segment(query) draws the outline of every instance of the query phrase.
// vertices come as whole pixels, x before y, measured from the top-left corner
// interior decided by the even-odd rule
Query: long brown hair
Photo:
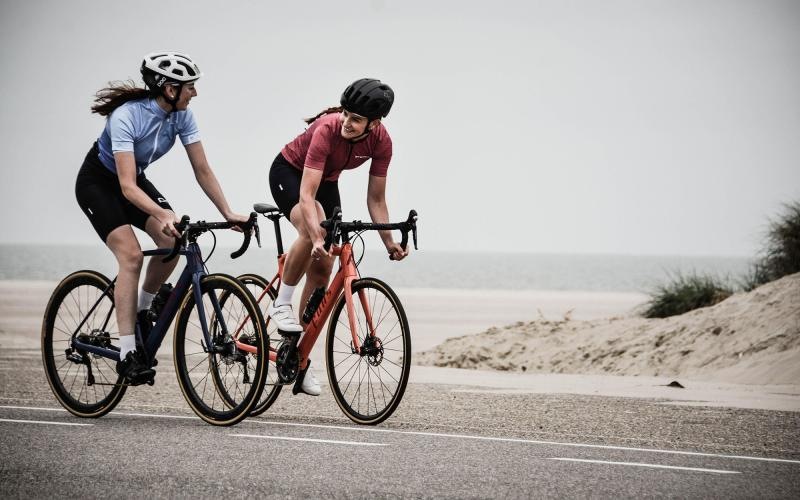
[[[145,88],[136,87],[138,86],[131,80],[123,82],[109,82],[109,86],[97,91],[95,95],[94,104],[91,108],[92,113],[96,113],[102,116],[108,116],[118,107],[126,102],[151,96],[158,95]]]
[[[312,118],[303,119],[309,125],[311,124],[319,118],[324,115],[337,112],[341,112],[344,108],[340,106],[338,107],[331,107],[324,110]]]

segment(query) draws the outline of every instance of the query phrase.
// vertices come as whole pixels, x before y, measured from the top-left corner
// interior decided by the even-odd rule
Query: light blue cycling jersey
[[[175,142],[175,137],[179,135],[184,146],[200,141],[200,135],[191,110],[177,111],[169,114],[160,107],[155,99],[146,98],[126,102],[114,110],[108,118],[103,132],[98,140],[99,158],[105,167],[116,174],[116,167],[113,153],[127,151],[134,152],[137,174],[141,174],[150,164],[168,152]]]

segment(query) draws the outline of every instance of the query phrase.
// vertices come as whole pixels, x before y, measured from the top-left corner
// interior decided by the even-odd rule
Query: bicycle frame
[[[354,263],[351,243],[347,242],[342,245],[335,245],[331,247],[331,253],[339,258],[340,266],[328,287],[318,307],[311,320],[307,325],[304,334],[297,347],[300,369],[305,368],[309,355],[339,296],[344,293],[352,337],[352,348],[355,353],[360,353],[361,345],[358,339],[352,290],[352,282],[360,278],[358,270]],[[256,300],[260,303],[271,288],[279,289],[285,262],[286,254],[281,253],[278,257],[278,272],[261,294]],[[359,291],[359,297],[366,316],[370,335],[375,336],[375,327],[364,291]],[[238,341],[239,333],[249,318],[245,318],[244,322],[238,327],[234,335],[237,348],[252,353],[257,353],[257,348]],[[277,353],[270,348],[269,361],[276,361]]]
[[[187,290],[191,285],[207,347],[213,345],[206,320],[200,285],[200,281],[206,274],[201,252],[199,246],[195,241],[187,245],[185,250],[180,250],[180,254],[186,257],[186,264],[177,282],[158,319],[152,329],[144,346],[145,354],[151,363],[168,331],[169,326],[176,315]],[[72,334],[71,348],[92,353],[112,360],[119,361],[119,351],[86,343],[77,338],[80,331],[87,320],[103,298],[109,294],[115,283],[115,278],[92,307]],[[223,333],[228,331],[217,297],[212,293],[210,297],[216,314],[221,324]],[[173,249],[156,249],[142,252],[144,256],[157,256],[170,254]],[[112,306],[103,324],[104,331],[115,307]],[[136,328],[136,335],[141,340],[141,332],[137,321]]]

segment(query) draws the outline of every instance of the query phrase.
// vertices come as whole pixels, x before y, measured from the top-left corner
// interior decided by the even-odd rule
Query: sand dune
[[[684,377],[744,384],[800,384],[800,274],[794,274],[747,293],[739,293],[712,307],[699,309],[680,316],[663,319],[647,319],[636,317],[615,317],[587,321],[573,320],[567,316],[559,320],[541,319],[488,329],[482,333],[450,339],[435,348],[415,355],[415,363],[434,366],[548,373],[599,374]]]

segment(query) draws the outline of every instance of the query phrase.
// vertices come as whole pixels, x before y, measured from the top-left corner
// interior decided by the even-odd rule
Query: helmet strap
[[[176,94],[174,98],[169,98],[165,92],[164,97],[166,101],[170,104],[172,108],[170,113],[177,111],[177,103],[180,97],[181,92],[182,94],[183,83],[179,83],[177,86],[171,85],[177,89]]]
[[[351,143],[355,143],[365,139],[369,136],[370,132],[371,132],[369,127],[373,120],[368,120],[367,124],[366,125],[364,133],[353,139],[348,140]]]

